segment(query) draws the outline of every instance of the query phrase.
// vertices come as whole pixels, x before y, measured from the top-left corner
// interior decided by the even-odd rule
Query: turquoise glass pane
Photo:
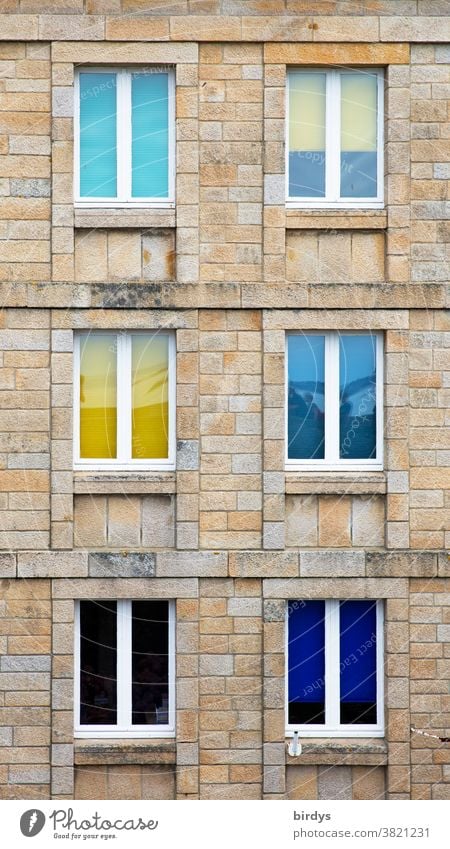
[[[366,335],[343,335],[340,339],[340,459],[376,459],[376,336]]]
[[[80,76],[80,197],[113,198],[117,196],[117,157],[116,124],[116,73],[82,72]]]
[[[132,197],[168,198],[168,73],[156,73],[154,74],[133,74],[132,79]]]
[[[288,459],[323,459],[325,443],[324,396],[324,376],[325,362],[324,357],[325,337],[318,335],[297,334],[288,336]]]

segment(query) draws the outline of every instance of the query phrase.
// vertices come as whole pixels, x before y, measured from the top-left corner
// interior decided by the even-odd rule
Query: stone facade
[[[334,0],[315,3],[304,0],[193,0],[171,4],[116,0],[6,0],[0,40],[0,798],[357,799],[450,799],[449,711],[450,573],[449,559],[449,342],[448,303],[449,57],[445,0]],[[73,209],[74,68],[85,63],[127,65],[132,55],[134,65],[172,65],[176,72],[176,209]],[[73,472],[73,339],[78,331],[100,328],[170,330],[176,336],[177,456],[175,472],[105,473]],[[316,64],[385,68],[385,206],[382,210],[285,209],[285,69]],[[176,739],[74,740],[74,603],[77,599],[173,599],[176,603]],[[288,755],[285,734],[285,608],[289,598],[385,600],[385,738],[304,740],[300,758]],[[381,331],[384,335],[384,471],[299,474],[285,471],[285,332],[316,329]]]

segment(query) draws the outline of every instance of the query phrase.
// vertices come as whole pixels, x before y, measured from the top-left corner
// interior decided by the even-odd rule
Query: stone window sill
[[[365,229],[371,230],[376,229],[385,229],[387,225],[387,212],[383,209],[291,209],[287,208],[286,213],[286,228],[291,229]]]
[[[127,739],[107,740],[94,739],[84,740],[75,740],[74,753],[74,763],[78,765],[99,764],[174,764],[176,760],[176,745],[174,739],[161,739],[155,738],[134,740]]]
[[[344,472],[340,473],[334,472],[296,472],[286,474],[285,490],[287,494],[321,494],[346,495],[359,494],[363,495],[386,494],[386,475],[382,472]]]
[[[174,472],[119,472],[115,473],[109,472],[75,472],[73,478],[73,489],[75,494],[139,494],[143,493],[160,494],[173,494],[176,490],[176,476]]]
[[[387,744],[385,740],[380,738],[359,738],[355,739],[343,738],[313,738],[303,739],[299,738],[302,748],[301,754],[296,757],[291,757],[288,752],[288,744],[290,740],[286,742],[286,764],[291,765],[325,764],[334,765],[357,765],[384,766],[387,762]]]
[[[74,209],[74,228],[99,228],[103,229],[112,228],[116,229],[131,228],[147,229],[154,228],[174,228],[176,223],[176,213],[174,208],[79,208]]]

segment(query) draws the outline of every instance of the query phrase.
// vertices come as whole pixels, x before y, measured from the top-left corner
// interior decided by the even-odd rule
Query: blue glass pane
[[[156,73],[154,74],[133,74],[132,79],[132,197],[151,197],[164,198],[168,197],[168,73]]]
[[[341,724],[377,724],[376,710],[377,672],[376,665],[376,601],[359,600],[340,602],[340,686]]]
[[[324,459],[324,413],[324,356],[325,340],[324,336],[300,334],[288,336],[288,459]]]
[[[289,601],[288,634],[288,682],[289,724],[317,723],[323,724],[325,720],[325,601]]]
[[[309,150],[307,151],[289,151],[289,197],[305,197],[320,198],[325,196],[325,150]]]
[[[376,347],[377,341],[376,336],[366,335],[341,335],[340,340],[340,459],[376,459]]]
[[[79,83],[80,87],[80,197],[117,197],[117,154],[116,131],[116,73],[96,73],[80,73]]]
[[[377,155],[376,151],[368,151],[364,152],[352,151],[346,151],[341,153],[341,197],[370,198],[377,196]]]

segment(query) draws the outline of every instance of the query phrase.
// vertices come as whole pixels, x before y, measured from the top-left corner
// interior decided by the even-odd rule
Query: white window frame
[[[300,331],[291,331],[286,334],[285,367],[285,462],[287,471],[340,471],[344,470],[363,471],[383,471],[383,388],[384,384],[383,371],[383,332],[367,330],[363,331],[344,330],[328,331],[306,330]],[[376,338],[376,459],[340,459],[339,454],[339,426],[333,427],[333,423],[339,423],[339,338],[346,335],[370,335]],[[325,459],[293,459],[288,457],[288,419],[289,415],[288,402],[289,370],[288,337],[298,335],[316,335],[325,337],[325,417]]]
[[[80,458],[80,338],[89,331],[81,331],[74,336],[74,390],[73,441],[74,471],[170,471],[175,469],[176,441],[176,350],[174,333],[161,332],[168,337],[168,414],[169,422],[168,445],[168,457],[159,459],[135,459],[131,457],[132,443],[131,417],[132,409],[132,352],[131,339],[133,335],[157,335],[159,331],[142,330],[122,331],[113,329],[101,331],[96,330],[91,333],[116,336],[117,344],[117,458]]]
[[[286,99],[286,141],[285,145],[286,157],[285,163],[286,185],[286,208],[322,209],[329,208],[354,208],[380,209],[384,207],[384,71],[380,68],[364,67],[360,68],[356,67],[340,70],[321,67],[303,67],[290,67],[287,72]],[[340,198],[340,129],[341,75],[356,72],[368,72],[377,76],[377,196],[370,198]],[[318,72],[326,74],[326,109],[325,148],[326,152],[325,175],[325,197],[289,197],[289,127],[290,123],[289,108],[289,94],[291,73]]]
[[[158,72],[168,73],[168,198],[133,198],[131,193],[132,189],[132,136],[131,113],[131,78],[134,73],[151,74],[148,68],[132,67],[122,68],[111,66],[88,66],[77,69],[74,80],[74,208],[175,208],[175,71],[173,67],[157,67]],[[117,77],[117,198],[91,198],[80,195],[80,76],[82,72],[103,73],[115,73]]]
[[[374,600],[376,605],[376,655],[377,689],[376,697],[377,713],[377,725],[341,725],[340,720],[340,641],[339,610],[340,602],[346,599],[325,599],[325,723],[304,725],[296,724],[289,724],[289,681],[288,677],[289,663],[289,607],[294,601],[289,601],[286,606],[285,633],[285,674],[286,678],[285,699],[286,737],[292,737],[296,731],[303,737],[311,737],[318,738],[336,736],[351,738],[366,737],[383,737],[385,732],[384,727],[384,609],[383,600]],[[350,600],[368,600],[366,599],[347,599]]]
[[[168,723],[164,725],[132,725],[132,676],[131,659],[132,637],[132,600],[116,599],[103,599],[98,602],[116,600],[117,606],[117,725],[80,725],[80,691],[81,679],[80,658],[81,654],[80,647],[81,640],[80,621],[80,601],[92,601],[88,598],[76,601],[75,608],[74,683],[74,734],[75,738],[161,738],[175,737],[175,602],[171,600],[168,604],[169,613],[168,630],[169,672],[168,680],[169,698]]]

